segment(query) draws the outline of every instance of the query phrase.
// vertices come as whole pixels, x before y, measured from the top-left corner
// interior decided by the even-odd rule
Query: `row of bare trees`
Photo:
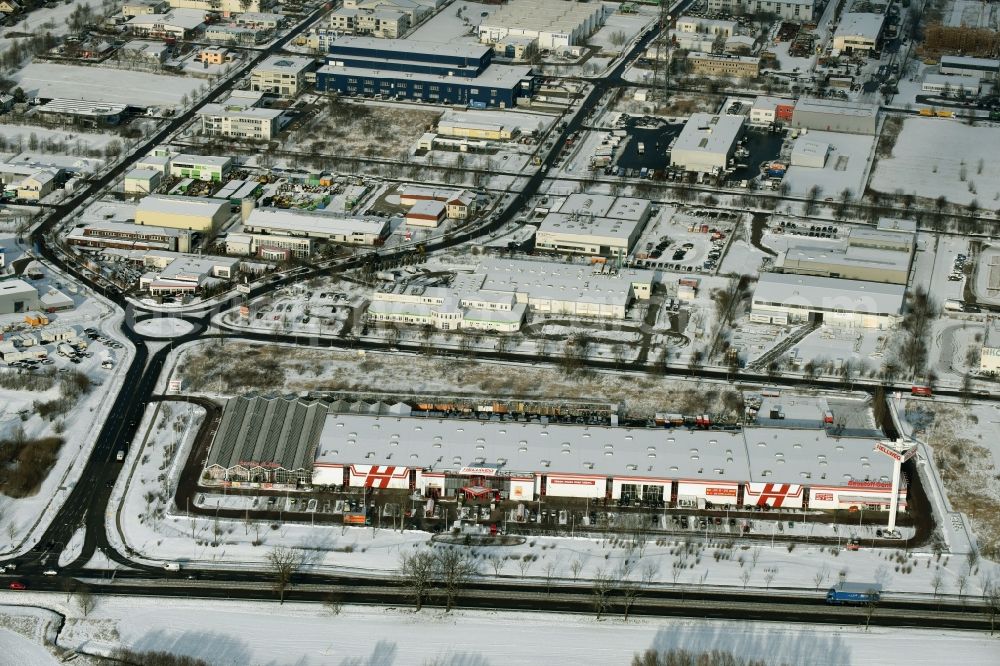
[[[403,554],[400,558],[399,573],[401,581],[412,597],[417,611],[421,610],[425,602],[437,596],[444,600],[446,612],[454,607],[459,595],[472,578],[480,574],[479,565],[470,552],[454,546],[442,546],[430,549],[420,549],[412,553]]]

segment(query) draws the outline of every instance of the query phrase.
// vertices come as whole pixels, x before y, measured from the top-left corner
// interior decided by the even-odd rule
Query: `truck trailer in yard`
[[[826,598],[826,603],[835,605],[846,604],[862,604],[878,602],[880,598],[881,589],[881,585],[876,583],[863,583],[841,582],[829,589]]]

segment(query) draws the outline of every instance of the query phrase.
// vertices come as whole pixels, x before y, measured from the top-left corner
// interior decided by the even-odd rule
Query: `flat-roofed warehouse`
[[[527,37],[537,40],[539,49],[550,49],[581,44],[605,22],[605,10],[602,3],[576,3],[548,0],[512,0],[507,4],[496,8],[491,15],[483,19],[478,28],[479,39],[483,43],[495,44],[511,37]]]
[[[792,127],[824,131],[874,135],[878,125],[878,107],[870,104],[821,99],[811,99],[801,98],[796,103],[792,118]]]
[[[952,75],[975,76],[989,80],[996,79],[1000,70],[1000,60],[965,56],[956,56],[946,55],[941,57],[939,71],[943,75]]]
[[[833,48],[848,53],[859,52],[869,54],[880,48],[885,28],[886,15],[882,14],[863,12],[844,12],[833,38]]]
[[[140,200],[135,215],[136,224],[164,227],[202,232],[216,231],[231,215],[229,202],[213,198],[163,195],[149,195]]]
[[[329,213],[273,208],[259,208],[253,210],[243,224],[244,230],[248,233],[279,236],[284,235],[323,239],[338,242],[363,245],[374,245],[380,243],[388,234],[388,220],[383,218],[346,216]]]
[[[641,428],[374,416],[330,413],[321,434],[313,479],[314,485],[336,487],[368,487],[418,491],[426,496],[451,497],[471,492],[496,491],[505,499],[531,501],[544,496],[601,499],[654,500],[675,506],[760,506],[821,509],[888,508],[891,492],[892,460],[873,452],[876,439],[857,437],[835,437],[823,429],[749,427],[736,431]],[[905,480],[899,494],[901,508],[905,508]]]
[[[671,149],[671,166],[695,172],[723,171],[727,168],[729,158],[733,153],[743,128],[744,117],[740,115],[716,115],[704,113],[694,113],[688,120]]]
[[[210,448],[204,470],[211,479],[226,483],[277,484],[292,486],[310,482],[318,444],[328,411],[328,405],[320,402],[305,403],[294,399],[254,397],[235,397],[226,402],[215,438]]]
[[[557,211],[546,214],[535,235],[535,249],[610,257],[627,255],[638,239],[651,214],[651,203],[647,200],[603,195],[573,194],[566,199]]]
[[[760,276],[752,298],[751,320],[783,324],[794,322],[814,321],[837,326],[885,329],[895,327],[901,320],[901,314],[905,298],[905,286],[901,285],[795,274],[765,273]]]
[[[875,229],[859,227],[852,229],[846,241],[821,244],[806,239],[789,244],[786,250],[781,252],[775,262],[776,268],[780,272],[907,285],[915,249],[915,234],[909,232],[883,228]]]
[[[656,273],[648,270],[633,269],[613,270],[605,264],[584,265],[537,261],[484,258],[474,273],[457,275],[451,285],[455,290],[468,293],[482,291],[515,294],[518,303],[526,303],[529,308],[540,313],[624,319],[631,304],[635,299],[649,299]]]

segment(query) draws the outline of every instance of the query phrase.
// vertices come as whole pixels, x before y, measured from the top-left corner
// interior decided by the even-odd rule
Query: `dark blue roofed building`
[[[403,40],[356,37],[339,37],[330,42],[327,64],[316,73],[316,86],[318,91],[362,96],[420,100],[453,104],[501,107],[514,107],[518,98],[531,97],[535,88],[530,66],[492,65],[492,48],[484,45],[452,45]]]
[[[492,47],[488,45],[456,45],[398,39],[388,39],[344,36],[332,40],[327,51],[334,60],[349,62],[382,60],[382,61],[418,64],[429,69],[431,73],[444,75],[451,71],[457,76],[475,77],[491,64],[493,54]]]

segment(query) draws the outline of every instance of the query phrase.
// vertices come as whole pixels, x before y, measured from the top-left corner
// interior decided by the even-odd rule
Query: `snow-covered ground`
[[[193,325],[189,322],[185,320],[171,317],[155,317],[143,320],[137,323],[134,329],[139,334],[150,337],[159,338],[172,338],[181,336],[186,334],[193,330]]]
[[[0,605],[0,661],[11,666],[54,666],[60,662],[49,650],[55,640],[58,617],[56,613],[40,608]],[[18,599],[11,594],[12,600],[16,603],[23,603],[23,599]],[[53,600],[56,595],[49,595]]]
[[[53,400],[59,397],[59,384],[45,391],[0,389],[0,436],[9,436],[20,426],[29,438],[52,436],[56,434],[65,440],[57,460],[35,495],[14,500],[0,494],[0,552],[8,553],[26,546],[50,520],[75,483],[84,466],[77,463],[86,458],[120,386],[132,352],[131,344],[117,351],[95,342],[89,348],[93,355],[75,366],[53,352],[50,356],[55,364],[46,367],[77,370],[89,376],[94,386],[73,407],[68,413],[58,419],[64,432],[56,433],[56,423],[43,418],[34,412],[33,402]],[[59,288],[78,304],[75,309],[50,315],[52,326],[96,327],[109,337],[114,337],[122,315],[105,302],[81,290],[66,277],[49,268],[45,278],[35,284],[44,291],[48,284]],[[116,367],[110,370],[100,367],[104,359],[111,359]],[[18,413],[27,409],[26,420]]]
[[[33,642],[29,639],[7,629],[0,629],[0,651],[7,663],[25,666],[55,666],[61,662],[47,651],[43,646]]]
[[[65,144],[67,153],[78,154],[89,149],[96,150],[104,148],[107,144],[116,139],[116,135],[109,133],[70,131],[65,131],[29,125],[7,124],[0,124],[0,134],[9,145],[15,145],[19,140],[24,150],[30,147],[33,136],[43,147],[46,143],[57,144]]]
[[[182,96],[191,97],[206,81],[197,78],[172,76],[125,70],[47,63],[33,63],[11,76],[28,96],[69,98],[98,102],[167,107],[179,106]]]
[[[656,8],[647,5],[633,4],[635,12],[626,14],[617,11],[608,15],[604,25],[587,40],[588,45],[598,48],[605,52],[617,54],[628,47],[629,43],[657,18]]]
[[[994,126],[986,124],[970,126],[953,119],[911,117],[907,119],[893,149],[891,158],[879,160],[871,181],[872,187],[889,195],[899,191],[930,199],[944,195],[950,203],[964,205],[976,199],[982,208],[996,208],[1000,199],[1000,163],[994,158],[1000,150],[1000,131]]]
[[[65,547],[60,553],[58,561],[58,566],[63,567],[72,562],[79,556],[83,548],[86,532],[86,528],[81,526],[74,533],[70,540]]]
[[[720,274],[729,274],[734,272],[741,275],[752,275],[758,272],[764,259],[770,257],[770,255],[753,246],[745,240],[741,238],[733,241],[723,258],[719,271]]]
[[[383,609],[347,606],[334,616],[322,606],[292,603],[282,605],[234,601],[103,597],[85,619],[60,594],[30,593],[7,603],[35,603],[71,613],[58,639],[59,647],[103,655],[122,645],[137,650],[158,650],[205,659],[214,666],[243,666],[247,664],[310,666],[337,665],[402,666],[413,664],[439,664],[443,666],[490,666],[548,661],[563,664],[628,664],[634,655],[648,650],[729,651],[741,657],[766,660],[768,664],[810,664],[816,666],[883,666],[888,663],[929,666],[956,661],[969,666],[996,665],[996,641],[983,633],[932,630],[871,628],[867,633],[859,626],[818,626],[751,622],[632,618],[626,623],[615,617],[599,621],[588,615],[462,611]],[[25,666],[49,666],[46,652],[31,651],[29,639],[19,637],[9,644],[19,646],[22,654],[39,661],[13,662]],[[0,610],[13,618],[25,611],[29,619],[38,613],[8,605]]]
[[[5,26],[0,39],[0,49],[6,49],[12,44],[15,38],[6,36],[9,34],[21,34],[28,32],[42,34],[49,33],[55,36],[63,36],[69,32],[67,20],[71,14],[80,6],[89,6],[98,13],[101,3],[97,0],[71,0],[67,2],[54,3],[50,6],[40,6],[26,14],[12,16],[9,23]]]

